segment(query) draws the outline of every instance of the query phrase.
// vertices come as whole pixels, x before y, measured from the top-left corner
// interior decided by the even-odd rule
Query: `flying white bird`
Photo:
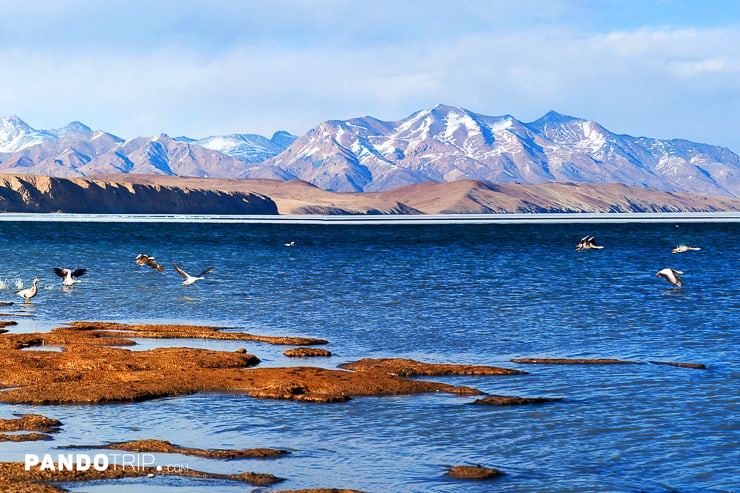
[[[595,236],[586,236],[580,240],[576,247],[576,251],[580,251],[584,249],[603,249],[604,247],[595,244]]]
[[[30,303],[30,299],[34,297],[38,291],[37,283],[41,280],[34,277],[32,287],[21,290],[16,293],[17,294],[25,299],[25,303],[28,304]]]
[[[199,280],[203,280],[205,275],[213,271],[215,267],[210,267],[200,273],[196,276],[192,276],[184,271],[173,261],[173,265],[176,271],[185,279],[182,283],[182,285],[188,287],[194,283]]]
[[[683,283],[679,275],[680,274],[685,274],[681,271],[679,271],[669,268],[665,268],[656,273],[656,277],[661,277],[667,280],[670,284],[679,288],[683,286]]]
[[[683,253],[689,251],[696,251],[701,250],[701,247],[693,247],[685,245],[679,245],[671,251],[675,254],[678,253]]]
[[[144,254],[138,254],[136,258],[136,263],[142,266],[146,265],[159,272],[162,272],[165,268],[158,263],[153,256],[151,256]]]
[[[63,287],[69,287],[76,283],[81,281],[76,277],[80,277],[86,273],[88,269],[77,269],[73,270],[64,268],[55,267],[53,270],[57,275],[63,279]]]

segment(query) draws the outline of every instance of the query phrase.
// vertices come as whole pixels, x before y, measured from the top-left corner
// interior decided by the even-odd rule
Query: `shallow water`
[[[32,304],[2,307],[22,314],[12,332],[48,330],[66,321],[179,322],[222,326],[264,335],[297,335],[326,338],[332,358],[295,361],[282,356],[283,347],[243,341],[139,341],[138,350],[169,344],[232,350],[244,347],[269,366],[308,364],[328,367],[365,357],[408,357],[424,361],[498,365],[529,371],[528,375],[508,377],[440,377],[433,380],[471,386],[495,394],[565,398],[561,403],[501,408],[468,405],[475,398],[440,395],[357,398],[346,403],[325,405],[259,400],[239,395],[200,395],[103,406],[0,406],[0,418],[31,411],[62,420],[64,427],[52,442],[0,444],[0,461],[22,461],[25,453],[60,453],[53,447],[152,438],[199,448],[285,447],[293,452],[282,459],[221,461],[158,454],[156,462],[215,472],[267,471],[288,480],[263,491],[317,487],[351,488],[372,492],[527,492],[740,491],[740,386],[738,314],[740,283],[728,273],[738,268],[739,223],[493,224],[440,224],[402,225],[35,222],[0,222],[3,258],[0,280],[0,301],[22,301],[13,293],[39,276],[42,288]],[[172,477],[74,485],[74,491],[245,491],[243,484]],[[511,363],[517,357],[621,358],[642,362],[638,365],[582,366],[528,365]],[[502,470],[506,476],[484,483],[453,480],[443,475],[450,465],[480,464]],[[213,264],[215,272],[189,289],[181,286],[170,260],[194,274]],[[66,292],[51,268],[89,268],[81,283]],[[676,290],[654,274],[665,266],[684,271],[685,288]],[[162,274],[133,264],[136,253],[152,254],[167,267]],[[576,242],[591,233],[604,250],[575,252]],[[709,370],[695,370],[648,363],[653,360],[704,363]],[[702,246],[702,251],[673,255],[670,250],[680,243]]]

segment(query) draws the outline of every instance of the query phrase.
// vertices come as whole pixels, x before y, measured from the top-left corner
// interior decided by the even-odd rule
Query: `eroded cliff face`
[[[261,194],[236,191],[223,191],[148,184],[119,183],[85,179],[70,179],[25,175],[0,175],[0,212],[44,213],[48,212],[113,214],[278,214],[277,207],[273,200]]]
[[[577,184],[573,183],[523,184],[498,184],[469,180],[448,183],[428,182],[377,193],[345,193],[329,192],[302,181],[200,178],[184,178],[175,176],[128,174],[99,175],[94,178],[57,178],[41,176],[0,174],[0,212],[50,212],[114,214],[286,214],[309,215],[380,214],[480,214],[582,212],[598,213],[661,212],[723,212],[740,211],[740,199],[668,192],[618,184]]]

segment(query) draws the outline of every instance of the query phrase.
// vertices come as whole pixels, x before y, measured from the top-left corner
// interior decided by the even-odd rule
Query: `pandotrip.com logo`
[[[157,465],[154,454],[148,453],[112,453],[106,454],[100,453],[93,455],[82,453],[59,454],[53,455],[48,453],[43,455],[33,454],[25,454],[24,466],[26,471],[53,472],[69,471],[82,472],[92,470],[102,472],[110,470],[116,471],[121,470],[142,472],[150,470],[173,473],[188,471],[190,467],[186,464],[177,464]]]

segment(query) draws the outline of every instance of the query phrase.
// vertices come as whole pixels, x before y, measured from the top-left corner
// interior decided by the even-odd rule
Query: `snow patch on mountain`
[[[32,128],[17,116],[12,115],[0,118],[0,152],[10,153],[17,152],[21,150],[56,138],[55,136],[47,132],[37,130]]]
[[[485,116],[454,106],[438,105],[430,109],[419,110],[401,121],[385,122],[368,117],[322,123],[299,139],[284,152],[266,161],[263,165],[289,170],[298,178],[330,191],[377,191],[424,181],[481,180],[498,183],[539,183],[554,182],[621,183],[670,191],[680,191],[740,197],[740,158],[728,149],[683,141],[664,141],[613,134],[595,122],[551,111],[534,122],[524,123],[511,116]],[[363,181],[336,181],[336,174],[362,173]],[[300,169],[293,165],[301,160]]]
[[[64,127],[56,129],[48,130],[46,132],[59,138],[69,137],[75,135],[87,136],[91,136],[93,132],[92,132],[91,128],[78,121],[73,121]]]
[[[189,141],[194,145],[221,152],[246,162],[253,163],[261,162],[280,153],[297,138],[285,132],[279,132],[274,135],[274,140],[255,134],[234,134],[213,136],[202,139]]]

